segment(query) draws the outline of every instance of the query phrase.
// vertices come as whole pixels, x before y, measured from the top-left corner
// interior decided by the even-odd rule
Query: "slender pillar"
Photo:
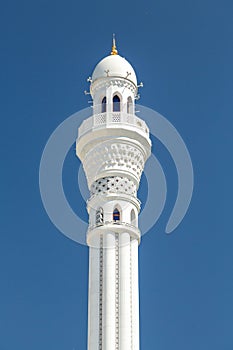
[[[120,350],[126,350],[131,349],[131,333],[132,329],[131,324],[131,303],[132,297],[131,288],[131,265],[135,263],[131,261],[130,250],[130,237],[129,233],[122,233],[120,236],[120,251],[119,255],[120,261],[120,298],[119,296],[120,301],[119,305],[120,315],[120,327],[119,331],[120,335]]]
[[[89,285],[88,318],[88,349],[93,350],[99,350],[99,327],[100,327],[99,323],[100,311],[99,313],[100,291],[100,277],[101,273],[100,258],[100,248],[90,247],[89,252]]]
[[[134,238],[135,239],[131,239],[131,263],[132,261],[131,268],[131,284],[132,298],[131,302],[132,308],[131,314],[132,320],[131,319],[132,331],[132,350],[138,350],[139,348],[139,296],[138,275],[138,241]]]
[[[104,235],[104,260],[103,267],[104,265],[103,274],[103,326],[103,350],[115,350],[115,234],[111,232],[105,232]]]

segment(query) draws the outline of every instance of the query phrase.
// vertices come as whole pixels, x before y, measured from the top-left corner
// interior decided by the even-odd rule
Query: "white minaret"
[[[93,115],[81,124],[76,145],[77,156],[81,159],[87,179],[90,195],[87,205],[89,216],[89,228],[87,234],[87,243],[89,247],[89,300],[88,323],[88,350],[139,350],[139,305],[138,282],[138,246],[140,242],[140,232],[138,228],[138,216],[140,209],[140,202],[137,198],[137,191],[144,165],[151,152],[151,144],[148,128],[144,121],[135,115],[135,100],[138,88],[136,75],[131,65],[117,53],[114,37],[111,54],[100,61],[97,65],[90,80],[90,92],[93,99]]]

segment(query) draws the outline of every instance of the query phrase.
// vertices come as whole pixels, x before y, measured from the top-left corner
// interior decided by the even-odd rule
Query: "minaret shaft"
[[[90,247],[89,256],[89,311],[88,320],[89,318],[88,350],[139,350],[139,325],[138,302],[138,241],[135,239],[130,239],[130,235],[127,233],[120,234],[120,238],[118,233],[106,232],[103,236],[103,241],[105,241],[105,248]]]

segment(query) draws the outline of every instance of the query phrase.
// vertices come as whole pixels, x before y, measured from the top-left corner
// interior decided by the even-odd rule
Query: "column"
[[[99,293],[100,259],[100,249],[95,247],[90,247],[89,250],[89,286],[88,309],[88,350],[99,350],[98,343],[99,345]]]
[[[132,299],[132,313],[131,315],[132,319],[132,350],[139,350],[139,295],[138,274],[138,240],[136,239],[132,239],[131,242],[131,271]]]
[[[104,247],[103,250],[103,303],[103,345],[102,350],[115,350],[115,233],[111,232],[107,232],[103,234]]]
[[[130,280],[130,235],[127,233],[121,233],[119,236],[119,259],[120,271],[119,275],[120,277],[120,294],[119,298],[120,302],[119,304],[120,318],[119,327],[120,325],[119,334],[119,350],[131,350],[131,303]]]

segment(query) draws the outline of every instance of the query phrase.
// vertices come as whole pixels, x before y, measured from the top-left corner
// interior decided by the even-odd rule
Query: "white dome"
[[[124,58],[118,55],[109,55],[101,60],[96,66],[93,72],[92,76],[92,80],[93,82],[98,79],[100,78],[104,78],[108,76],[111,77],[118,77],[125,78],[129,80],[135,84],[137,87],[137,78],[134,70],[130,63]]]

